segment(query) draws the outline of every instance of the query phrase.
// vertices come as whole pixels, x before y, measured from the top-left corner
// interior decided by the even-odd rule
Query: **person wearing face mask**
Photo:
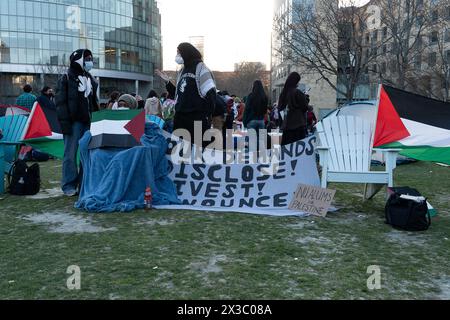
[[[40,104],[41,108],[46,108],[50,110],[56,110],[56,106],[54,100],[55,95],[52,88],[45,86],[41,91],[41,95],[37,98],[37,102]]]
[[[183,66],[178,75],[176,84],[172,83],[167,75],[156,69],[156,74],[166,81],[166,88],[170,96],[174,96],[176,102],[175,107],[174,126],[174,130],[181,129],[187,130],[190,134],[191,138],[191,142],[199,142],[204,140],[202,138],[205,131],[211,128],[211,117],[215,108],[216,100],[216,87],[214,78],[211,72],[203,62],[201,53],[190,43],[181,43],[178,47],[177,54],[175,59],[176,63]],[[202,126],[202,137],[194,137],[194,126],[195,122],[200,122]],[[203,146],[208,145],[204,141]]]
[[[281,145],[287,145],[306,138],[306,129],[307,123],[306,114],[308,110],[308,105],[305,94],[298,88],[301,78],[300,74],[293,72],[288,76],[278,102],[278,109],[286,112],[282,125],[283,132]]]
[[[82,169],[78,167],[76,159],[79,141],[86,131],[90,128],[92,113],[99,110],[97,91],[98,85],[94,77],[89,73],[94,67],[92,51],[85,49],[79,49],[71,54],[70,59],[70,66],[66,74],[59,79],[55,99],[57,114],[64,138],[64,156],[62,174],[61,188],[65,195],[70,196],[76,195],[81,182],[82,173]]]

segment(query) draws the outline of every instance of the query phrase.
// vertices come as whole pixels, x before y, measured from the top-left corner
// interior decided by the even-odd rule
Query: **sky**
[[[235,63],[244,61],[265,63],[268,69],[270,68],[271,48],[271,38],[273,15],[273,0],[157,0],[162,19],[163,65],[163,70],[175,70],[177,66],[175,60],[178,44],[182,42],[189,42],[189,36],[203,36],[205,43],[205,54],[204,61],[210,69],[217,71],[233,71]],[[364,4],[368,0],[358,0]]]

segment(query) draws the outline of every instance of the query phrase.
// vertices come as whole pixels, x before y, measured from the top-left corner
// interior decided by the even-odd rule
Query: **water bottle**
[[[152,210],[152,195],[151,188],[149,187],[147,187],[145,191],[144,198],[144,200],[145,210]]]

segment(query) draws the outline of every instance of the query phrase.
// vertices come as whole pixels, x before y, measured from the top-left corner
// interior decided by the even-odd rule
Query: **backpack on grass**
[[[39,164],[36,163],[29,167],[24,160],[18,160],[13,163],[8,174],[8,190],[10,194],[17,195],[36,195],[40,190],[40,169]]]
[[[409,188],[393,188],[393,192],[387,202],[385,207],[386,223],[389,224],[395,228],[407,231],[423,231],[428,230],[431,224],[431,217],[428,210],[427,199],[422,196],[417,190]]]

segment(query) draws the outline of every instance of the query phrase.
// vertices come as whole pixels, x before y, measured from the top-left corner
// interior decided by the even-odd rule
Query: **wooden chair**
[[[371,164],[372,152],[377,149],[372,148],[373,142],[374,126],[372,122],[359,117],[349,116],[332,116],[322,120],[317,125],[317,135],[320,141],[317,149],[320,157],[320,163],[322,167],[322,187],[326,189],[329,182],[353,183],[362,183],[366,185],[365,199],[373,197],[378,190],[374,189],[370,192],[367,186],[381,185],[394,186],[393,170],[396,168],[396,160],[400,150],[395,149],[378,149],[385,154],[385,171],[371,171]]]
[[[10,116],[0,117],[0,129],[2,129],[3,137],[0,141],[0,175],[2,178],[0,182],[0,194],[4,192],[4,173],[8,173],[11,167],[12,163],[16,160],[19,146],[21,145],[21,142],[24,131],[28,117],[23,115],[16,115]]]

